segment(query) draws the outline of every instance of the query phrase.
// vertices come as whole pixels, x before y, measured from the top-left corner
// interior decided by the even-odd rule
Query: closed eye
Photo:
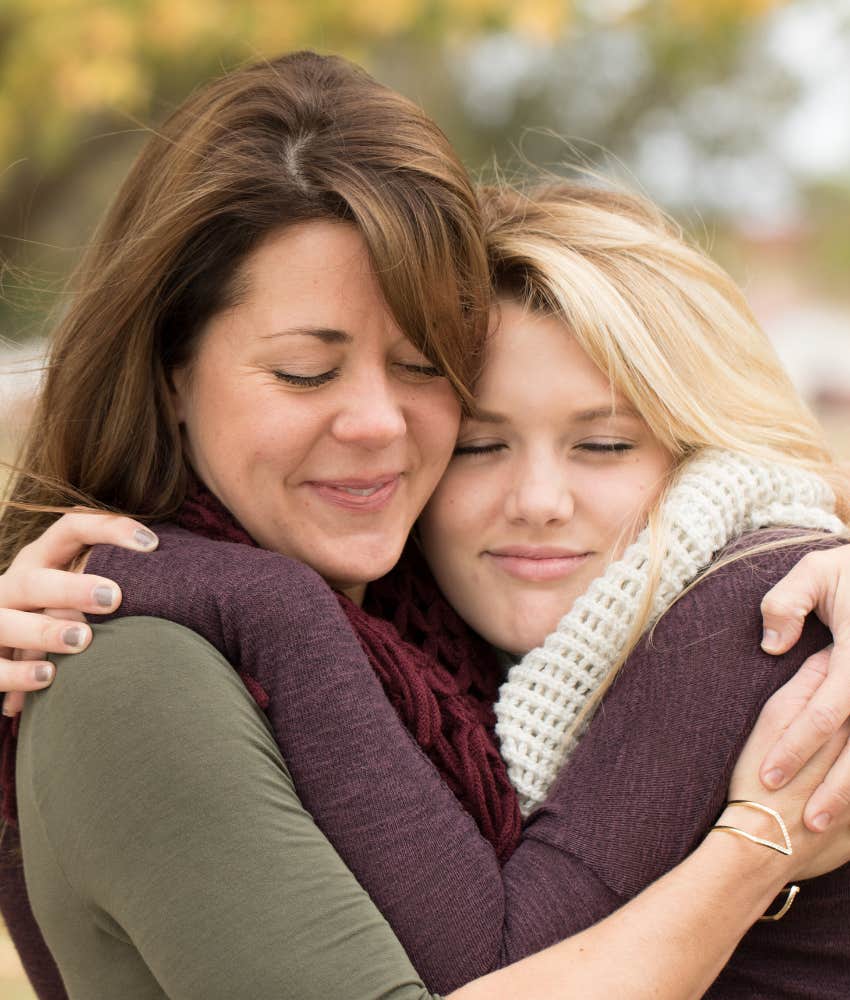
[[[437,366],[425,364],[415,364],[399,363],[399,366],[407,373],[411,375],[423,378],[433,378],[442,377],[444,373]]]
[[[504,443],[498,442],[484,444],[458,444],[455,448],[453,453],[455,456],[470,455],[477,455],[493,453],[504,449],[507,447]]]
[[[276,379],[288,385],[296,387],[311,388],[318,387],[331,381],[339,375],[339,368],[335,368],[317,375],[306,376],[302,376],[275,369],[273,373]]]
[[[632,450],[636,447],[632,443],[623,441],[612,441],[610,442],[583,442],[577,445],[577,449],[596,454],[622,454]]]

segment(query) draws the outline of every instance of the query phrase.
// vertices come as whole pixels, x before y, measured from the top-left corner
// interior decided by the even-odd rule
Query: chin
[[[356,552],[347,554],[350,556],[344,562],[329,560],[324,566],[315,566],[318,573],[335,589],[345,590],[366,585],[379,579],[389,573],[397,563],[401,552],[394,550],[389,552],[364,554],[359,559]]]
[[[504,631],[500,639],[490,637],[487,641],[508,653],[512,656],[520,658],[530,651],[542,645],[550,634],[555,631],[561,619],[569,608],[559,608],[550,615],[542,617],[538,613],[533,621],[527,619],[509,630]]]

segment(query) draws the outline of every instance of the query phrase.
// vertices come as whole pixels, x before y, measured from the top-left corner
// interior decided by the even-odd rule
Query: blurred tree
[[[764,172],[759,194],[765,214],[798,195],[771,149],[770,125],[792,99],[799,84],[760,41],[779,0],[463,0],[239,0],[0,0],[0,255],[6,263],[0,306],[0,331],[22,332],[39,317],[59,275],[66,272],[149,126],[154,125],[198,82],[242,61],[303,46],[342,53],[362,62],[382,80],[419,101],[439,120],[469,163],[476,167],[495,155],[505,161],[519,146],[531,161],[555,163],[566,158],[563,142],[539,132],[523,135],[526,124],[545,126],[551,133],[590,140],[580,151],[593,164],[604,150],[630,164],[654,194],[673,207],[752,212],[752,173]]]

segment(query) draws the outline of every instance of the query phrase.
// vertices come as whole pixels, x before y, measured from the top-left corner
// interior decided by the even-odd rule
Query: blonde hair
[[[798,466],[824,477],[836,494],[838,516],[846,522],[850,513],[850,482],[831,455],[820,426],[796,391],[738,287],[726,272],[683,238],[681,231],[652,203],[630,193],[591,185],[559,181],[540,184],[527,190],[488,187],[480,192],[493,285],[497,295],[563,319],[576,341],[647,424],[651,432],[673,457],[673,471],[647,518],[651,550],[649,584],[623,653],[572,731],[595,709],[619,669],[651,622],[651,605],[658,583],[667,537],[662,510],[664,499],[687,460],[706,448],[728,449],[761,459]]]

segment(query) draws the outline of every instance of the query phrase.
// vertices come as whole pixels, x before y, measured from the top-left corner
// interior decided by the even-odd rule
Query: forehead
[[[233,305],[212,318],[205,332],[210,335],[218,333],[236,343],[254,340],[269,342],[283,333],[326,331],[323,342],[350,343],[374,336],[396,339],[403,336],[379,288],[364,240],[355,226],[349,223],[315,221],[285,228],[267,238],[247,259],[237,279],[238,285]]]
[[[242,271],[242,276],[247,294],[255,296],[275,296],[284,288],[306,287],[311,290],[342,289],[349,285],[381,297],[366,245],[357,228],[351,223],[319,220],[289,226],[270,235],[247,258]]]
[[[530,399],[541,399],[554,394],[566,400],[587,396],[609,401],[621,398],[613,389],[607,376],[591,360],[572,334],[569,325],[557,316],[527,309],[514,301],[501,301],[492,318],[484,369],[479,385],[479,398],[506,393],[513,395],[524,393]]]

